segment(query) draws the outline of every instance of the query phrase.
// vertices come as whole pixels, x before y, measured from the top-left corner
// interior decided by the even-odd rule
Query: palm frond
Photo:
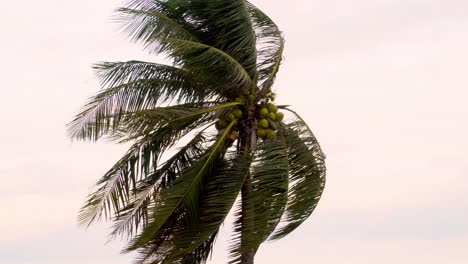
[[[120,210],[114,220],[113,230],[111,235],[115,236],[120,234],[124,234],[130,237],[137,232],[140,227],[144,227],[148,222],[146,210],[150,205],[150,203],[154,203],[154,197],[160,189],[170,185],[180,173],[188,168],[206,151],[205,144],[207,140],[205,134],[205,129],[199,132],[184,146],[177,151],[172,157],[167,160],[147,177],[138,182],[134,193],[130,198],[126,206]]]
[[[220,226],[224,221],[234,204],[247,177],[250,173],[250,166],[252,162],[252,157],[247,153],[235,151],[225,160],[224,166],[221,167],[208,177],[204,186],[199,207],[199,217],[191,224],[178,231],[174,236],[173,250],[167,258],[169,260],[175,260],[181,258],[204,243],[212,234],[216,233]]]
[[[261,95],[265,94],[267,90],[271,88],[273,84],[280,65],[282,61],[282,55],[284,48],[284,40],[282,33],[272,19],[251,3],[247,1],[247,5],[251,18],[252,16],[253,27],[256,32],[258,41],[257,45],[258,49],[257,55],[258,53],[257,63],[259,75],[258,81],[259,80],[262,91]]]
[[[207,239],[201,244],[189,253],[185,255],[178,259],[169,259],[165,258],[168,252],[160,249],[169,243],[164,239],[170,239],[167,234],[163,234],[159,236],[151,241],[151,246],[139,249],[137,260],[135,264],[178,264],[204,264],[211,255],[216,238],[218,234],[219,230],[214,233]],[[179,222],[170,222],[174,226],[180,226]]]
[[[155,151],[151,147],[151,143],[146,143],[138,142],[108,171],[105,174],[97,183],[98,188],[92,193],[88,195],[86,203],[81,207],[78,219],[79,224],[88,226],[97,220],[101,219],[104,214],[105,218],[110,219],[113,213],[118,212],[120,208],[130,197],[132,190],[140,177],[139,165],[140,156],[144,156],[148,158],[147,163],[152,164],[157,160]]]
[[[211,255],[213,249],[214,243],[219,231],[218,230],[212,234],[199,246],[191,252],[183,257],[182,257],[181,261],[175,262],[173,263],[188,264],[202,264],[206,263],[206,262]]]
[[[256,36],[252,27],[252,23],[245,0],[213,0],[209,1],[199,0],[193,0],[191,1],[177,1],[183,4],[190,13],[191,17],[197,21],[200,29],[206,32],[205,34],[204,43],[224,51],[240,63],[253,80],[256,74]]]
[[[230,263],[241,263],[241,257],[243,253],[253,250],[257,250],[260,244],[265,241],[274,230],[279,222],[286,206],[288,190],[288,172],[289,168],[288,161],[287,149],[284,137],[280,135],[275,139],[271,139],[264,141],[258,145],[257,152],[252,168],[252,175],[249,182],[251,189],[246,196],[243,205],[238,212],[234,230],[237,236],[235,236],[230,250],[231,259]]]
[[[219,93],[221,93],[228,97],[240,94],[242,90],[250,89],[254,85],[251,77],[244,67],[233,57],[224,51],[209,45],[186,40],[168,38],[163,41],[171,46],[172,51],[170,55],[179,65],[195,74],[203,76],[211,76],[208,78],[218,84],[217,88]]]
[[[109,219],[111,218],[113,213],[118,213],[128,205],[131,194],[136,190],[136,185],[139,181],[145,179],[153,171],[157,169],[160,158],[165,151],[176,144],[178,140],[193,130],[198,128],[207,122],[194,122],[190,119],[184,119],[174,125],[166,125],[138,139],[129,150],[97,183],[97,190],[89,195],[85,204],[81,209],[78,220],[81,225],[89,225],[96,220],[101,219],[102,215]]]
[[[202,101],[208,97],[212,97],[214,94],[207,89],[202,89],[190,74],[183,70],[170,66],[158,64],[135,61],[127,62],[103,63],[96,66],[100,75],[103,86],[107,87],[91,98],[80,113],[76,115],[75,119],[68,124],[68,130],[70,137],[78,139],[87,139],[96,140],[106,131],[117,124],[124,112],[133,112],[156,107],[159,103],[170,100],[175,97],[181,102],[193,102]],[[114,117],[111,119],[107,118],[110,116]]]
[[[162,189],[154,206],[149,208],[150,214],[150,222],[146,227],[130,244],[127,250],[131,251],[145,246],[149,242],[153,240],[164,229],[161,229],[171,217],[178,216],[181,210],[190,219],[196,219],[197,210],[194,210],[198,202],[203,180],[210,175],[211,169],[215,168],[216,162],[223,161],[221,158],[227,145],[225,143],[227,136],[236,121],[232,121],[214,145],[206,154],[203,158],[202,158],[175,180],[173,184],[167,188]],[[172,225],[170,228],[173,229]]]
[[[134,41],[143,43],[150,51],[158,53],[166,51],[168,47],[160,40],[167,38],[172,38],[181,39],[199,42],[196,36],[194,35],[184,27],[185,21],[175,18],[168,12],[166,3],[159,1],[134,1],[126,8],[119,8],[117,11],[119,15],[118,19],[124,25],[123,32],[130,36]]]
[[[201,43],[223,51],[239,62],[253,80],[256,73],[256,37],[246,3],[242,0],[212,0],[208,2],[201,0],[182,1],[178,0],[162,1],[135,0],[130,2],[127,8],[119,9],[120,13],[124,15],[125,31],[135,40],[143,42],[150,47],[157,52],[164,52],[171,53],[168,43],[163,39],[173,39],[186,40]]]
[[[285,213],[283,217],[281,226],[275,232],[270,239],[274,240],[282,238],[292,232],[310,216],[316,207],[322,195],[325,185],[325,177],[326,171],[324,161],[325,157],[315,137],[308,126],[297,113],[288,109],[297,117],[296,121],[286,124],[283,129],[288,147],[288,153],[290,168],[289,172],[290,176],[291,184],[288,195],[288,201]]]
[[[115,116],[111,116],[107,119],[103,118],[106,122],[111,119],[113,126],[102,132],[110,134],[110,138],[126,141],[137,139],[146,135],[150,134],[154,131],[163,127],[176,127],[187,122],[202,125],[214,120],[221,115],[228,109],[241,103],[235,102],[221,104],[214,102],[202,102],[198,103],[193,103],[163,107],[158,107],[151,109],[120,114],[118,122],[112,120]]]

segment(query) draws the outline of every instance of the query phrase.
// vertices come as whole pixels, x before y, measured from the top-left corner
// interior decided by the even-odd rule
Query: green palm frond
[[[109,63],[104,63],[97,66],[104,87],[107,87],[91,98],[80,113],[76,115],[75,119],[68,124],[70,137],[80,139],[86,139],[97,140],[103,132],[108,130],[116,124],[120,119],[123,113],[128,112],[135,112],[141,110],[154,108],[160,103],[170,100],[177,95],[179,101],[184,102],[203,101],[206,97],[213,96],[213,93],[206,89],[202,89],[185,70],[165,65],[134,61],[129,62]],[[110,115],[114,118],[109,119]]]
[[[201,102],[199,103],[193,103],[163,107],[157,107],[152,109],[137,111],[139,112],[122,113],[117,123],[112,120],[113,126],[104,132],[115,132],[110,138],[126,141],[137,139],[149,134],[164,127],[168,129],[177,128],[182,124],[184,125],[188,122],[191,126],[196,125],[200,126],[213,121],[229,109],[241,103],[234,102],[223,104],[218,104],[214,102]],[[115,117],[110,115],[109,120]]]
[[[131,195],[132,191],[136,186],[136,183],[140,177],[138,167],[142,165],[138,163],[141,156],[147,157],[147,164],[153,164],[157,160],[155,151],[151,147],[151,143],[139,143],[133,145],[127,153],[108,171],[104,175],[96,184],[98,188],[88,196],[86,202],[81,209],[78,219],[79,224],[88,226],[97,220],[101,219],[104,214],[105,218],[110,219],[113,213],[119,211],[123,204],[126,204]]]
[[[264,141],[258,146],[256,157],[252,165],[252,173],[250,180],[251,189],[247,195],[242,198],[247,201],[237,212],[237,219],[235,223],[235,235],[230,251],[232,260],[229,263],[241,263],[241,258],[242,254],[251,250],[257,250],[261,243],[265,241],[274,230],[278,224],[284,211],[286,205],[288,192],[288,175],[289,169],[287,148],[285,138],[280,134],[278,138]]]
[[[251,3],[247,2],[248,9],[252,18],[253,26],[256,31],[258,42],[258,56],[257,63],[259,75],[258,79],[263,93],[272,87],[277,73],[282,60],[282,55],[284,48],[284,40],[282,33],[272,19]]]
[[[240,62],[252,79],[256,74],[256,36],[252,26],[251,18],[244,0],[214,0],[210,1],[198,0],[186,1],[189,5],[187,9],[191,9],[191,14],[200,21],[201,27],[206,29],[209,33],[205,43],[224,51],[232,56],[235,60]]]
[[[120,15],[120,19],[125,26],[122,30],[131,37],[134,41],[143,43],[150,51],[158,53],[166,51],[168,47],[161,40],[165,38],[172,38],[181,39],[199,42],[196,36],[183,27],[184,22],[170,16],[166,11],[163,5],[155,5],[158,1],[152,2],[154,3],[136,6],[132,8],[121,8],[117,10]]]
[[[289,110],[297,117],[296,121],[286,124],[284,128],[284,132],[288,148],[290,169],[289,174],[290,174],[291,186],[289,190],[287,207],[282,220],[282,226],[276,230],[271,239],[274,240],[282,238],[292,232],[310,216],[316,207],[322,195],[325,185],[325,175],[326,171],[324,162],[325,157],[314,135],[308,126],[296,112]]]
[[[213,234],[216,233],[220,226],[224,221],[234,204],[246,179],[250,173],[250,166],[252,162],[252,157],[247,153],[235,151],[227,156],[225,164],[208,177],[206,183],[203,187],[199,208],[199,216],[196,221],[180,230],[175,235],[173,246],[174,249],[167,258],[169,260],[177,260],[201,245]]]
[[[152,242],[151,247],[146,247],[139,250],[139,254],[135,263],[136,264],[154,264],[158,263],[165,264],[204,264],[211,255],[215,241],[219,231],[216,231],[206,240],[200,245],[189,253],[182,257],[178,259],[167,259],[163,256],[166,256],[167,252],[158,251],[163,245],[165,241],[161,238],[154,239]],[[175,225],[178,223],[173,223],[171,224]]]
[[[193,74],[197,74],[203,76],[209,76],[211,80],[218,84],[218,92],[223,94],[229,97],[233,95],[237,95],[244,90],[251,89],[254,85],[251,77],[244,67],[233,57],[224,51],[209,45],[204,44],[191,41],[176,39],[165,39],[163,42],[167,43],[172,49],[170,56],[182,67],[190,70]]]
[[[223,161],[222,157],[226,148],[226,142],[227,136],[236,121],[232,121],[215,143],[200,160],[187,170],[168,188],[162,189],[154,206],[149,208],[150,216],[150,223],[146,227],[130,244],[127,250],[134,250],[143,247],[161,232],[166,222],[175,216],[180,216],[179,213],[184,213],[187,219],[195,219],[197,212],[195,208],[199,198],[203,180],[210,175],[211,169],[216,168],[216,164]]]
[[[183,257],[182,258],[182,259],[178,261],[172,263],[189,264],[204,264],[211,255],[216,237],[217,237],[218,231],[216,231],[216,232],[209,236],[210,237],[203,242],[203,243],[191,252]]]
[[[181,172],[187,169],[206,151],[205,144],[207,140],[204,129],[196,134],[184,147],[180,148],[177,152],[154,171],[150,172],[147,177],[139,181],[132,195],[124,208],[117,212],[114,222],[113,230],[111,234],[114,235],[124,234],[130,237],[141,227],[146,225],[148,220],[146,210],[150,205],[150,203],[154,203],[154,197],[161,189],[168,186],[179,176]]]
[[[83,225],[88,225],[101,218],[104,213],[105,218],[112,218],[112,212],[119,212],[126,207],[132,194],[136,188],[136,184],[141,180],[146,178],[152,171],[157,169],[159,160],[164,152],[176,144],[178,140],[193,130],[199,128],[202,124],[187,119],[176,123],[176,125],[166,125],[141,138],[135,142],[129,150],[97,183],[97,190],[90,194],[85,204],[80,211],[79,219],[79,223]]]
[[[157,52],[166,52],[172,55],[169,48],[169,43],[163,39],[174,39],[191,41],[204,44],[223,51],[240,63],[252,79],[256,76],[256,37],[245,0],[213,0],[209,1],[197,0],[186,1],[174,0],[172,1],[132,1],[127,8],[119,9],[127,22],[124,30],[134,39],[142,42],[151,47],[157,46],[151,49]]]

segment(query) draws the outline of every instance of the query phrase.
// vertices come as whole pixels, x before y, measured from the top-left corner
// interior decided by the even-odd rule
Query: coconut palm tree
[[[129,240],[124,252],[139,251],[137,263],[206,263],[221,225],[230,212],[234,211],[234,235],[230,244],[230,263],[252,264],[255,253],[264,241],[280,239],[293,231],[309,217],[317,205],[323,191],[325,180],[324,155],[310,129],[298,114],[286,106],[275,106],[272,87],[282,59],[284,40],[276,24],[265,14],[246,0],[133,0],[124,8],[118,9],[119,18],[123,23],[123,29],[134,41],[142,43],[150,53],[167,55],[173,65],[136,61],[98,63],[95,68],[102,83],[102,89],[93,96],[69,125],[69,133],[72,138],[93,141],[104,138],[120,143],[132,144],[128,151],[99,181],[80,211],[79,222],[87,226],[104,217],[113,222],[111,237],[122,236]]]

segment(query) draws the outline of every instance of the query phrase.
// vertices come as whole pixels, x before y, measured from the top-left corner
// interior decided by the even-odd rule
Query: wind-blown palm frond
[[[135,250],[146,245],[149,242],[159,233],[166,222],[172,217],[176,216],[182,212],[186,214],[186,218],[195,220],[197,212],[195,209],[198,202],[203,180],[210,175],[211,169],[216,166],[216,162],[222,161],[222,157],[226,148],[225,141],[230,130],[235,123],[233,120],[211,149],[206,153],[202,159],[187,170],[168,188],[162,190],[154,207],[150,208],[151,221],[148,225],[131,243],[127,250]]]
[[[168,46],[163,42],[160,41],[166,38],[182,39],[199,42],[196,36],[183,27],[185,23],[170,16],[161,4],[157,5],[153,4],[160,1],[155,1],[151,4],[142,5],[131,8],[123,8],[117,9],[121,16],[120,19],[125,23],[124,32],[128,34],[134,41],[141,42],[151,51],[158,53],[167,51]]]
[[[275,232],[271,238],[273,240],[279,239],[287,235],[293,231],[309,217],[317,206],[323,192],[325,185],[325,175],[326,171],[324,163],[325,157],[315,137],[310,129],[307,125],[296,112],[289,110],[296,115],[297,120],[284,126],[284,132],[288,148],[290,169],[289,174],[290,174],[291,186],[289,190],[287,207],[282,222],[282,226]]]
[[[155,108],[136,112],[124,113],[120,119],[119,123],[114,125],[113,129],[109,132],[119,132],[114,134],[114,138],[125,138],[125,141],[139,138],[152,133],[154,131],[163,127],[172,128],[177,127],[181,124],[190,123],[192,127],[195,124],[203,125],[204,124],[213,121],[229,109],[241,103],[234,102],[223,104],[216,104],[213,102],[202,102],[200,103],[195,103]]]
[[[199,246],[191,252],[183,257],[182,259],[177,261],[172,263],[188,264],[202,264],[206,262],[207,260],[211,255],[216,237],[217,237],[218,231],[216,231],[216,232],[209,236],[210,237],[206,240]]]
[[[122,14],[131,16],[124,16],[128,22],[125,31],[136,40],[141,41],[148,46],[157,46],[156,52],[167,52],[170,45],[163,39],[174,39],[191,41],[204,44],[223,51],[240,63],[252,79],[256,73],[256,36],[251,22],[251,18],[244,0],[212,0],[208,2],[203,0],[175,1],[132,1],[128,8],[118,9]]]
[[[191,131],[206,123],[194,123],[193,120],[186,119],[176,123],[175,125],[167,125],[162,127],[140,139],[135,142],[130,149],[97,183],[98,189],[88,196],[87,201],[80,211],[79,223],[90,225],[93,221],[101,219],[103,212],[107,219],[112,217],[112,212],[120,212],[129,203],[130,195],[135,191],[137,182],[147,177],[151,171],[157,169],[159,159],[165,151],[176,144],[178,140]]]
[[[97,140],[101,135],[119,123],[123,113],[128,112],[135,112],[141,110],[154,108],[160,103],[170,100],[177,95],[180,102],[185,102],[202,101],[214,94],[207,89],[202,89],[192,76],[187,71],[165,65],[135,61],[128,62],[108,63],[99,64],[96,68],[101,77],[101,81],[106,88],[91,98],[82,110],[69,125],[69,134],[72,138]]]
[[[237,60],[227,53],[219,49],[212,46],[191,41],[176,39],[165,39],[164,42],[168,44],[172,48],[171,57],[184,68],[188,69],[194,74],[205,76],[210,76],[209,80],[215,80],[221,90],[217,92],[223,93],[226,96],[239,94],[239,91],[250,89],[253,85],[253,81],[246,70]],[[234,91],[231,89],[237,89]]]
[[[250,2],[246,2],[253,22],[253,26],[256,31],[258,42],[258,53],[257,64],[259,75],[258,81],[262,90],[262,94],[266,92],[273,84],[280,65],[282,60],[282,55],[284,48],[284,39],[281,32],[276,24],[264,13]]]
[[[265,241],[274,230],[279,222],[286,206],[288,190],[288,175],[289,169],[287,148],[284,136],[280,135],[277,139],[262,142],[258,147],[258,152],[252,165],[251,190],[244,199],[248,200],[247,206],[243,205],[237,213],[238,218],[235,223],[235,236],[230,250],[232,259],[229,263],[241,263],[241,258],[242,254],[251,250],[257,250],[260,244]],[[245,211],[249,211],[249,214],[244,214]],[[245,226],[247,222],[249,226]]]
[[[208,177],[206,183],[203,188],[203,192],[200,199],[199,214],[197,221],[176,232],[173,247],[175,250],[166,258],[173,261],[182,258],[186,254],[203,244],[212,234],[216,233],[220,226],[224,221],[231,209],[240,191],[245,180],[250,174],[250,166],[253,158],[247,153],[236,152],[230,154],[223,167],[221,167]]]
[[[227,53],[242,65],[253,79],[256,73],[256,38],[255,33],[252,27],[251,18],[248,12],[246,4],[244,0],[212,0],[208,1],[202,0],[195,0],[185,1],[178,0],[174,1],[169,1],[179,10],[184,11],[184,20],[189,23],[195,26],[194,30],[197,31],[198,38],[203,43],[214,47]]]
[[[133,195],[129,200],[126,206],[120,210],[114,220],[115,222],[113,229],[112,235],[125,234],[130,237],[141,227],[146,225],[148,220],[146,210],[151,203],[154,203],[154,195],[162,188],[164,188],[171,184],[181,172],[189,168],[206,150],[205,145],[206,141],[205,130],[202,130],[190,141],[156,170],[151,172],[146,178],[138,182]]]

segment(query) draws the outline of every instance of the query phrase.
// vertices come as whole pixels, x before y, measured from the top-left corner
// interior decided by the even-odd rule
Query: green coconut
[[[250,91],[251,90],[247,89],[243,91],[243,94],[246,96],[250,95]]]
[[[276,120],[278,121],[282,121],[284,118],[284,114],[281,112],[277,112],[276,115]]]
[[[250,102],[254,101],[255,97],[254,95],[250,95],[248,96],[249,102]]]
[[[262,128],[258,128],[260,129],[257,129],[257,136],[261,138],[265,138],[267,135],[267,130]]]
[[[243,114],[242,110],[240,109],[236,109],[232,111],[232,115],[233,113],[235,117],[240,118]]]
[[[268,117],[273,121],[277,120],[276,119],[276,114],[272,112],[268,114]]]
[[[269,113],[268,109],[266,108],[261,108],[260,111],[260,116],[263,117],[267,117]]]
[[[278,110],[277,106],[271,103],[268,103],[267,106],[269,112],[271,112],[276,113]]]
[[[242,96],[235,98],[235,102],[240,102],[238,103],[244,104],[245,102],[245,98]]]
[[[269,127],[269,123],[267,119],[261,119],[258,123],[259,127],[266,128],[268,128]]]
[[[229,121],[233,121],[237,118],[236,117],[233,113],[229,113],[224,117]]]
[[[267,130],[267,137],[268,139],[273,138],[277,137],[276,136],[276,132],[272,130]]]
[[[226,120],[219,120],[216,124],[217,129],[220,130],[225,128],[229,125],[228,124]]]

